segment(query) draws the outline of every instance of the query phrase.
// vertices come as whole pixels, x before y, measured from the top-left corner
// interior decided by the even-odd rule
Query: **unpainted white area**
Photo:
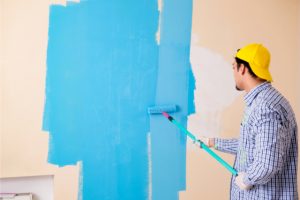
[[[190,59],[196,82],[196,88],[194,92],[195,114],[189,116],[188,123],[188,128],[195,136],[216,136],[220,135],[221,127],[221,115],[225,108],[230,105],[239,94],[235,88],[235,84],[232,72],[232,65],[221,56],[221,55],[206,48],[196,45],[197,41],[197,36],[193,34],[191,46]]]
[[[163,6],[163,0],[158,0],[158,6],[159,16],[158,29],[156,33],[156,41],[159,46],[160,44],[160,38],[161,22],[161,18]]]
[[[66,6],[67,2],[73,2],[78,3],[81,1],[79,0],[50,0],[50,4],[61,5],[62,5]]]

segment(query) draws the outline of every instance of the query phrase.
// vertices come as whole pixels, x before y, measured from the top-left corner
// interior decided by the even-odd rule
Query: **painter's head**
[[[251,44],[239,49],[238,49],[236,54],[234,64],[233,62],[234,77],[236,84],[236,89],[239,90],[244,90],[247,83],[252,80],[267,81],[271,82],[272,80],[271,74],[270,74],[269,70],[270,58],[270,54],[269,52],[263,45],[259,44]]]
[[[245,73],[247,73],[253,78],[258,78],[252,70],[248,62],[240,59],[236,57],[235,58],[235,62],[231,65],[233,65],[234,75],[234,77],[236,85],[236,89],[239,91],[240,91],[244,90],[243,83],[246,80],[242,77],[244,77]]]

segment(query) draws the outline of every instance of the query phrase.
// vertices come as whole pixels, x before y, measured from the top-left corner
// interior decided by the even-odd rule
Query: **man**
[[[209,147],[213,147],[218,150],[236,155],[234,167],[238,172],[238,176],[232,177],[231,184],[231,199],[252,199],[293,200],[298,199],[297,184],[297,158],[298,154],[297,133],[297,125],[293,111],[287,100],[275,89],[271,85],[272,78],[269,71],[270,55],[269,51],[262,44],[250,44],[237,51],[233,69],[233,73],[237,90],[246,92],[244,98],[246,105],[244,116],[240,128],[240,137],[237,139],[201,138]]]

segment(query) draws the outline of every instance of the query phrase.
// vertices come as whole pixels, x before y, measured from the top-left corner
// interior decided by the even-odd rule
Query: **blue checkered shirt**
[[[297,125],[293,111],[287,100],[269,83],[266,82],[253,89],[245,95],[244,99],[246,104],[245,114],[240,127],[240,137],[237,139],[225,139],[215,138],[215,149],[236,155],[234,167],[238,172],[245,172],[244,184],[254,186],[249,190],[240,190],[235,183],[235,177],[232,177],[231,184],[230,199],[255,200],[267,199],[270,200],[294,200],[298,199],[297,184],[297,158],[298,154],[297,133]]]

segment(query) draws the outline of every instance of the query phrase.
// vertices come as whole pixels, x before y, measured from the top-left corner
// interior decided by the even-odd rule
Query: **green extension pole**
[[[199,142],[200,143],[200,147],[206,151],[208,153],[221,164],[235,176],[239,175],[238,174],[236,170],[219,156],[206,145],[200,140],[199,140],[191,133],[186,129],[171,116],[167,113],[166,112],[162,112],[162,113],[168,120],[174,124],[189,137],[195,142]]]

